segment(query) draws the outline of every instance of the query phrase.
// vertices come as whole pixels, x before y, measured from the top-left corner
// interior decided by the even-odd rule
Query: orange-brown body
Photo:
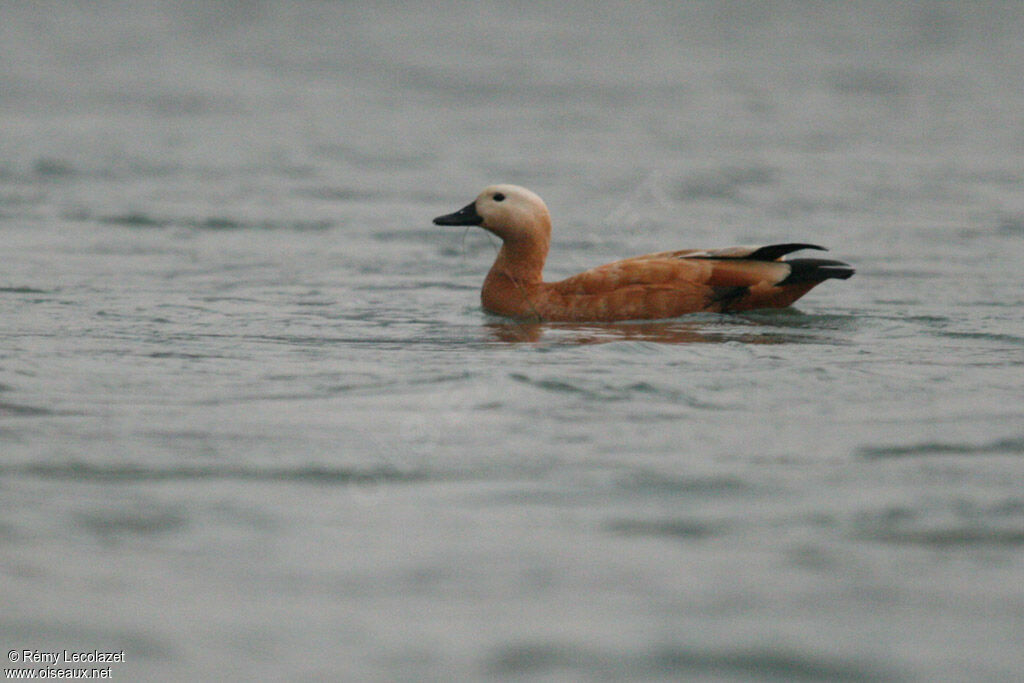
[[[499,315],[541,321],[607,321],[670,318],[690,313],[735,311],[787,307],[825,279],[850,277],[854,270],[841,262],[815,259],[780,260],[782,255],[800,248],[821,248],[804,244],[773,245],[766,247],[738,247],[715,250],[687,250],[652,253],[606,264],[557,282],[543,282],[542,272],[550,244],[551,223],[547,208],[536,194],[513,185],[498,185],[487,188],[474,202],[458,212],[434,220],[441,225],[479,225],[500,237],[504,242],[484,282],[481,297],[485,310]]]

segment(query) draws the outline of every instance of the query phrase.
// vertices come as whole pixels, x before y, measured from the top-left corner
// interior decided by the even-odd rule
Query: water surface
[[[1024,321],[1020,266],[1024,261],[1024,65],[1018,4],[713,4],[397,4],[104,3],[12,4],[0,9],[0,320],[0,595],[0,641],[10,649],[125,650],[113,677],[175,681],[189,678],[871,680],[1010,680],[1024,668]],[[823,284],[791,310],[608,325],[516,325],[482,313],[478,291],[496,247],[482,232],[432,226],[430,218],[463,207],[484,185],[501,181],[525,184],[544,196],[556,221],[549,279],[628,255],[665,249],[793,241],[819,242],[859,269],[853,280]]]

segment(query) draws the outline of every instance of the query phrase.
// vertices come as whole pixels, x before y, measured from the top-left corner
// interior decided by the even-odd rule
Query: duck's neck
[[[505,240],[485,280],[482,292],[482,298],[485,308],[494,312],[507,315],[528,315],[531,309],[530,294],[538,285],[542,284],[542,273],[549,247],[550,238],[546,235],[527,239]]]
[[[513,241],[505,239],[488,276],[488,280],[493,276],[501,276],[510,278],[522,285],[529,285],[541,282],[543,269],[549,249],[549,238],[531,238]]]

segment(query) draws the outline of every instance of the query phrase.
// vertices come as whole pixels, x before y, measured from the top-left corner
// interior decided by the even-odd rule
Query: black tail
[[[783,261],[791,267],[791,273],[785,279],[778,283],[778,286],[810,282],[818,282],[828,279],[848,279],[855,273],[855,269],[843,262],[833,260],[806,258]]]

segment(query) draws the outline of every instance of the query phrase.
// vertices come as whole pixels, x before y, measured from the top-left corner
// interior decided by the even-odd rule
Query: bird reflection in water
[[[767,331],[741,331],[734,326],[716,331],[714,323],[669,321],[623,323],[550,323],[501,321],[486,323],[486,335],[495,341],[513,343],[533,343],[548,341],[563,344],[596,344],[627,341],[673,344],[686,344],[736,342],[751,344],[781,344],[808,340],[807,335],[780,334]],[[744,319],[744,324],[761,326],[756,321]]]

